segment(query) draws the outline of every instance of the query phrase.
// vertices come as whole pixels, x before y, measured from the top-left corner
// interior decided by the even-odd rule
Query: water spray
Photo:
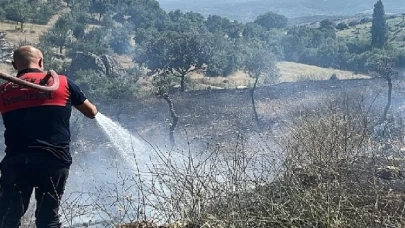
[[[49,71],[48,71],[44,78],[40,80],[40,84],[38,84],[32,83],[5,73],[0,72],[0,78],[1,78],[10,82],[33,89],[48,92],[56,91],[59,87],[59,79],[58,75],[55,71],[51,70]],[[51,77],[53,80],[53,84],[50,86],[47,85]]]

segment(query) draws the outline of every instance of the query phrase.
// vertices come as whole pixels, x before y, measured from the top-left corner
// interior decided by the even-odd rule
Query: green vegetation
[[[373,130],[383,122],[391,125],[394,121],[389,114],[395,69],[405,67],[405,16],[386,17],[382,0],[376,3],[374,17],[355,21],[334,21],[326,19],[319,22],[319,26],[289,25],[286,17],[272,12],[266,12],[258,16],[253,22],[243,23],[216,15],[204,16],[196,12],[164,11],[156,0],[91,0],[71,1],[65,0],[67,7],[48,31],[41,35],[38,45],[44,52],[46,68],[51,68],[72,77],[94,100],[110,102],[124,99],[131,100],[141,89],[137,83],[140,79],[152,81],[153,91],[167,102],[172,119],[169,132],[170,142],[175,145],[175,129],[180,120],[170,95],[177,89],[182,92],[192,89],[198,75],[205,75],[200,81],[215,81],[220,87],[232,80],[248,80],[254,118],[259,128],[263,125],[258,115],[263,108],[255,100],[255,91],[259,85],[270,85],[285,80],[277,67],[294,71],[294,67],[312,65],[312,70],[317,67],[331,68],[320,76],[298,68],[312,80],[321,78],[335,80],[344,78],[340,73],[355,77],[350,71],[358,73],[358,77],[364,78],[368,75],[384,78],[388,85],[388,100],[381,118],[370,110],[370,104],[365,105],[363,96],[356,101],[352,96],[332,97],[324,107],[320,104],[307,110],[291,110],[291,116],[298,117],[279,125],[278,144],[283,157],[260,157],[262,152],[246,151],[241,139],[233,151],[222,151],[220,146],[197,164],[194,155],[185,159],[187,168],[182,170],[169,162],[176,160],[171,153],[155,155],[162,160],[155,179],[169,191],[154,191],[164,205],[168,217],[173,220],[184,220],[215,227],[397,227],[404,226],[403,215],[403,191],[391,188],[386,182],[375,177],[376,164],[389,165],[390,160],[383,163],[375,156],[385,143],[374,137]],[[47,5],[39,1],[33,1],[38,7],[27,9],[28,3],[24,1],[0,1],[0,17],[20,23],[20,30],[24,30],[24,23],[45,23],[62,6],[56,1],[48,1]],[[72,71],[69,60],[79,53],[90,52],[96,62],[104,61],[98,56],[111,56],[128,55],[132,66],[112,73],[114,66],[104,65],[96,70],[89,69]],[[399,132],[396,138],[387,139],[399,152],[404,138],[402,121],[399,127],[385,126],[391,132]],[[266,170],[255,170],[254,175],[248,172],[247,165],[256,160],[265,163],[258,163],[250,169],[261,167]],[[281,165],[270,162],[282,161],[281,170],[268,170]],[[224,182],[219,181],[214,174],[223,175]],[[364,157],[371,152],[371,157]]]
[[[388,18],[386,19],[388,30],[388,42],[392,49],[401,51],[405,51],[405,15],[397,15],[399,16]],[[371,40],[371,29],[372,25],[371,21],[366,23],[358,24],[351,27],[337,32],[337,35],[349,41],[349,42],[366,43]]]
[[[387,26],[385,13],[384,6],[381,0],[380,0],[374,5],[374,9],[373,18],[371,31],[372,37],[372,44],[371,42],[372,47],[381,48],[383,48],[387,43],[388,37],[387,30]]]
[[[370,68],[379,56],[389,56],[393,63],[393,68],[405,67],[404,16],[386,17],[382,0],[376,3],[373,19],[365,18],[355,21],[333,21],[326,19],[320,21],[319,26],[289,25],[286,17],[272,12],[268,12],[258,16],[254,22],[242,23],[216,15],[205,17],[198,13],[190,12],[185,13],[178,10],[167,12],[162,9],[156,0],[128,0],[124,1],[104,0],[86,0],[82,1],[65,1],[69,8],[40,39],[40,47],[52,47],[54,52],[70,57],[76,52],[88,52],[98,55],[130,55],[135,65],[151,75],[165,73],[169,73],[168,77],[179,77],[180,92],[192,87],[187,78],[191,72],[204,73],[207,77],[228,76],[245,69],[245,63],[250,61],[257,52],[257,48],[273,54],[272,62],[282,61],[300,63],[346,71],[351,71],[361,74],[371,74],[377,71]],[[56,1],[45,7],[40,1],[35,11],[24,10],[21,1],[13,3],[2,0],[7,18],[7,7],[20,10],[22,14],[16,13],[10,19],[20,22],[22,27],[25,22],[31,21],[40,10],[55,10],[61,7]],[[273,83],[279,80],[271,80],[267,83]]]
[[[0,17],[13,21],[20,23],[20,29],[24,31],[24,23],[30,22],[38,24],[47,24],[51,17],[59,11],[57,11],[61,6],[59,1],[55,0],[45,1],[47,2],[41,1],[35,1],[21,0],[17,1],[11,0],[0,0]]]

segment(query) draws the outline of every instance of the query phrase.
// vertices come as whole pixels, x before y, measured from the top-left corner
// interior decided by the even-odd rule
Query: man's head
[[[40,50],[32,46],[26,45],[28,46],[22,46],[15,50],[13,54],[13,65],[16,70],[19,71],[29,68],[36,68],[42,70],[43,70],[43,56]]]

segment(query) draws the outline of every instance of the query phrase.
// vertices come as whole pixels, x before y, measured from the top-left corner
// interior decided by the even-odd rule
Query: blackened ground
[[[176,140],[180,145],[197,144],[203,145],[208,143],[212,144],[225,142],[235,138],[239,135],[248,135],[254,133],[262,133],[269,132],[274,126],[292,118],[305,109],[315,109],[326,98],[332,98],[346,94],[363,96],[366,102],[382,112],[387,100],[387,89],[386,82],[382,79],[358,79],[354,80],[342,80],[312,81],[292,83],[284,83],[276,85],[258,88],[255,94],[256,105],[260,121],[260,128],[254,120],[249,89],[188,91],[189,92],[171,94],[175,109],[180,118],[175,135]],[[145,99],[116,102],[112,103],[98,104],[100,112],[108,116],[138,136],[155,145],[164,146],[169,145],[168,136],[171,119],[168,105],[164,100],[157,97],[150,97]],[[80,122],[80,137],[100,142],[102,135],[101,131],[93,126],[94,122],[87,120]],[[390,111],[394,112],[400,108],[405,98],[405,83],[398,80],[394,82],[393,103]]]

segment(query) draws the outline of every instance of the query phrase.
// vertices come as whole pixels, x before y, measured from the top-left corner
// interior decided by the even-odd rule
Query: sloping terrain
[[[169,10],[179,9],[185,11],[192,11],[201,13],[204,15],[215,14],[228,17],[232,19],[245,22],[246,21],[253,21],[259,15],[270,11],[282,14],[289,18],[293,18],[306,16],[325,15],[339,15],[343,16],[352,15],[360,13],[371,13],[376,0],[346,0],[342,1],[324,0],[294,0],[284,1],[266,0],[212,1],[199,0],[195,1],[177,0],[159,0],[160,4],[164,9]],[[384,2],[385,8],[387,13],[398,13],[405,12],[405,7],[402,0],[386,0]]]
[[[387,18],[388,29],[389,33],[388,32],[388,37],[389,41],[395,48],[405,50],[405,15],[400,15],[402,16],[397,16],[393,18]],[[337,36],[345,38],[350,40],[365,41],[371,41],[371,29],[372,23],[370,22],[368,23],[360,24],[344,30],[338,31]]]

